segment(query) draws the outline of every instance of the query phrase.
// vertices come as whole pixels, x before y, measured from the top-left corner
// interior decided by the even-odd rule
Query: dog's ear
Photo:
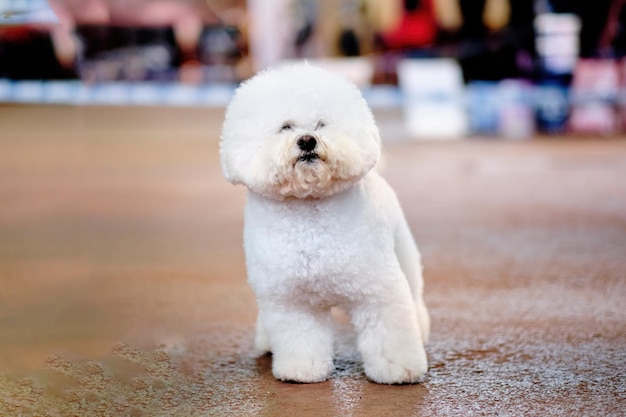
[[[225,150],[222,142],[220,149],[221,168],[224,176],[227,180],[233,184],[237,185],[242,183],[241,175],[238,175],[234,166],[232,159],[232,155],[229,155]]]
[[[223,158],[222,159],[221,163],[222,171],[224,176],[229,182],[233,183],[233,176],[231,173],[227,163],[225,162]]]
[[[244,174],[241,170],[245,170],[250,156],[250,141],[246,139],[252,134],[246,130],[246,126],[252,125],[249,120],[241,116],[241,107],[246,104],[245,100],[242,101],[236,93],[234,98],[226,109],[225,117],[220,137],[220,160],[223,174],[226,179],[233,184],[240,184],[244,183]],[[248,110],[244,107],[244,115]]]
[[[378,154],[376,158],[376,162],[373,168],[376,172],[381,173],[385,170],[387,164],[383,147],[381,143],[380,134],[377,128],[375,134],[375,139],[378,144]]]
[[[381,140],[379,130],[372,117],[371,127],[368,130],[367,135],[369,139],[362,147],[364,153],[364,157],[368,164],[370,169],[374,168],[379,164],[381,156]]]

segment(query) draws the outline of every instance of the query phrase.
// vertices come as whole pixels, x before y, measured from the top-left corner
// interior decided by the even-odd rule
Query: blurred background
[[[318,415],[542,415],[623,416],[626,408],[624,365],[626,361],[626,93],[626,8],[621,0],[0,0],[0,416]],[[366,383],[360,364],[349,353],[339,358],[336,378],[315,387],[276,383],[269,358],[256,359],[252,346],[256,308],[253,293],[247,284],[242,239],[245,188],[230,185],[221,174],[218,140],[226,106],[239,82],[257,71],[280,62],[303,58],[346,75],[360,86],[377,119],[385,146],[385,176],[397,194],[424,259],[427,303],[433,319],[433,336],[428,349],[431,371],[426,384],[390,388]]]
[[[412,138],[458,138],[475,135],[505,138],[529,138],[536,134],[590,134],[613,135],[626,131],[626,67],[623,60],[626,49],[626,10],[622,0],[389,0],[0,0],[0,103],[211,106],[224,107],[238,82],[259,70],[282,61],[305,58],[343,73],[359,84],[372,107],[401,109],[403,133]]]

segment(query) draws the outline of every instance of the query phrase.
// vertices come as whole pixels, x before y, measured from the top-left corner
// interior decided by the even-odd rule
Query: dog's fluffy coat
[[[273,352],[272,370],[276,378],[287,381],[314,382],[326,380],[333,368],[333,330],[330,307],[339,307],[347,312],[357,333],[357,343],[367,377],[378,383],[412,383],[421,381],[428,369],[424,344],[429,334],[429,316],[422,297],[423,283],[420,256],[395,194],[382,177],[373,169],[380,155],[380,138],[373,116],[357,87],[339,76],[308,64],[303,63],[264,71],[241,85],[227,109],[220,144],[223,171],[228,181],[248,187],[248,199],[245,211],[244,243],[249,281],[256,295],[259,311],[256,328],[255,345],[260,354]]]

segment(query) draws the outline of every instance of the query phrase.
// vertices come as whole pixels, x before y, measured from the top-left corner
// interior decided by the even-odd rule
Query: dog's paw
[[[365,374],[371,381],[382,384],[407,384],[418,383],[423,381],[427,372],[428,366],[425,353],[417,353],[409,358],[405,357],[389,358],[382,356],[372,358],[364,364]]]
[[[326,360],[313,357],[297,359],[281,360],[274,357],[273,360],[272,370],[275,378],[287,382],[312,383],[325,381],[329,376],[332,370],[332,360]]]

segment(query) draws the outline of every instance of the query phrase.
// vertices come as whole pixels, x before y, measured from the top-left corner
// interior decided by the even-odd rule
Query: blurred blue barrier
[[[203,106],[216,107],[225,106],[230,100],[237,86],[226,84],[214,84],[188,85],[176,83],[124,82],[109,82],[86,84],[80,81],[13,81],[0,78],[0,102],[11,103],[17,103],[73,105],[149,105],[182,106]]]
[[[0,103],[56,104],[61,105],[145,105],[222,107],[228,104],[237,86],[233,84],[202,84],[196,85],[177,83],[139,82],[107,82],[88,84],[78,80],[64,81],[14,81],[0,78]],[[389,86],[371,86],[363,90],[364,96],[372,108],[392,108],[401,106],[402,97],[397,87]]]

